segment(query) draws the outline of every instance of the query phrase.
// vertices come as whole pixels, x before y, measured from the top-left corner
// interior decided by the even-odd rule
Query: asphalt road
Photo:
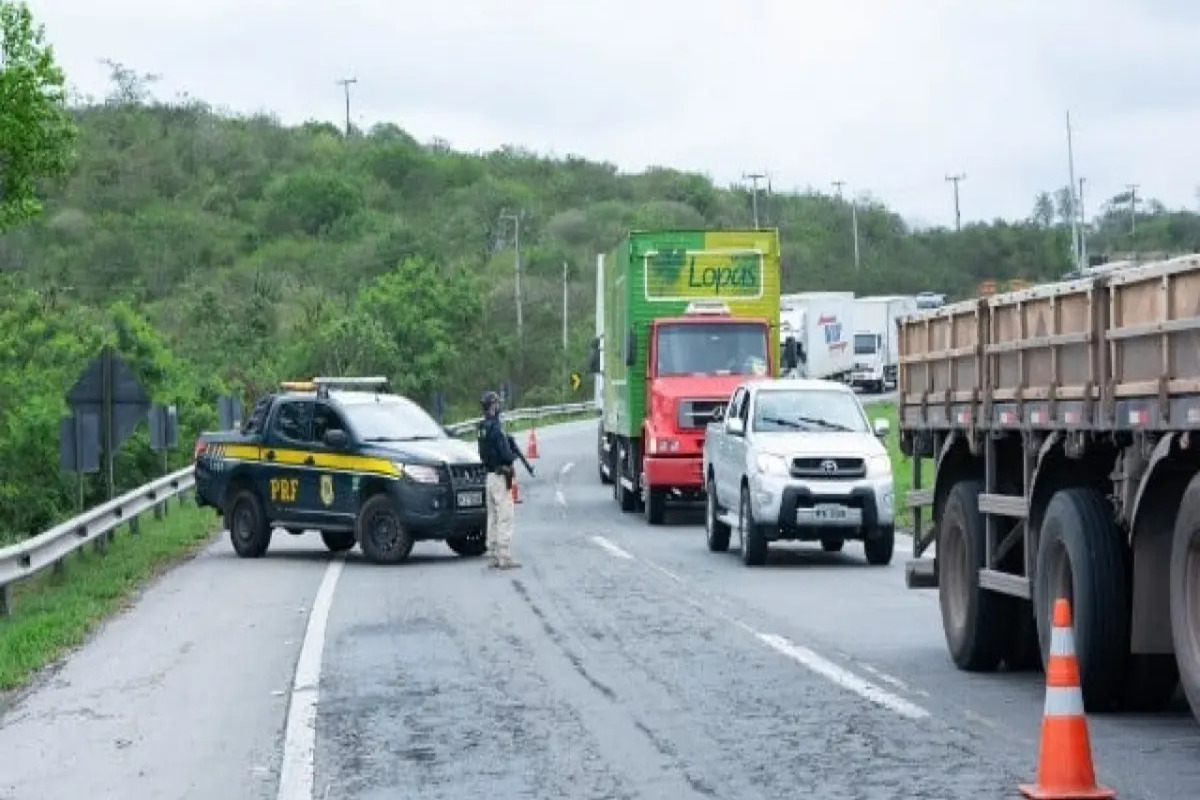
[[[890,568],[866,567],[856,544],[834,556],[800,545],[775,554],[766,568],[747,569],[733,556],[708,553],[697,512],[674,514],[667,526],[651,529],[638,515],[623,515],[596,476],[594,421],[539,431],[541,479],[523,481],[515,550],[523,569],[493,573],[435,543],[419,544],[409,565],[372,568],[354,551],[344,563],[326,554],[317,537],[282,537],[262,561],[239,561],[224,538],[167,577],[0,718],[0,799],[78,798],[278,798],[285,752],[285,782],[318,798],[968,798],[1015,797],[1015,785],[1034,776],[1044,686],[1040,674],[973,676],[955,671],[944,650],[935,593],[905,590],[901,553]],[[1090,717],[1098,774],[1124,798],[1200,797],[1200,730],[1183,710],[1147,718]],[[555,502],[554,476],[567,461],[575,465],[562,481],[565,510]]]

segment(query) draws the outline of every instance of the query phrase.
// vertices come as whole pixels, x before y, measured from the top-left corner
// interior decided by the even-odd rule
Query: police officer
[[[516,458],[500,420],[500,397],[495,391],[488,391],[483,396],[481,402],[483,417],[477,429],[479,457],[487,470],[486,487],[487,521],[487,550],[489,566],[504,569],[519,567],[519,563],[511,559],[510,548],[514,525],[515,507],[511,491],[515,474],[514,465]]]

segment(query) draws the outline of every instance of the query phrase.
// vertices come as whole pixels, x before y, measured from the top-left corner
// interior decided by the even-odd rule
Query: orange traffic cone
[[[512,481],[511,495],[514,503],[517,504],[524,502],[520,498],[518,483],[514,475],[513,483]]]
[[[1050,655],[1046,667],[1047,689],[1042,726],[1037,783],[1018,785],[1023,796],[1034,800],[1087,800],[1116,797],[1116,791],[1096,784],[1080,681],[1079,668],[1073,640],[1071,610],[1069,602],[1061,598],[1055,601]]]
[[[526,452],[527,459],[538,459],[538,447],[535,428],[531,426],[529,434]]]

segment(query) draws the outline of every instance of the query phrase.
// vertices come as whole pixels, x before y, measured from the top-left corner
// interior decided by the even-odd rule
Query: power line
[[[843,194],[842,190],[846,182],[842,180],[835,180],[830,183],[835,188],[838,198],[842,200]]]
[[[337,81],[344,88],[345,102],[345,132],[347,139],[351,133],[350,91],[350,86],[357,83],[357,78],[344,78]]]
[[[961,219],[960,204],[959,183],[967,178],[964,172],[959,174],[945,176],[945,181],[953,183],[953,187],[955,214],[955,227],[956,231],[961,231]]]

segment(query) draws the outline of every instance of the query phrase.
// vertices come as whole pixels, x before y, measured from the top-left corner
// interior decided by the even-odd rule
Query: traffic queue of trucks
[[[1200,426],[1200,256],[1189,256],[957,303],[900,321],[899,425],[901,450],[914,459],[907,505],[913,509],[914,558],[905,571],[910,588],[937,587],[947,648],[961,670],[991,671],[1003,662],[1015,670],[1045,661],[1052,647],[1052,608],[1059,597],[1071,601],[1083,697],[1086,709],[1150,710],[1168,703],[1180,683],[1195,716],[1200,720],[1200,457],[1190,437]],[[924,486],[922,461],[933,460],[933,485]],[[921,515],[931,509],[932,527]],[[920,558],[933,545],[934,558]]]

